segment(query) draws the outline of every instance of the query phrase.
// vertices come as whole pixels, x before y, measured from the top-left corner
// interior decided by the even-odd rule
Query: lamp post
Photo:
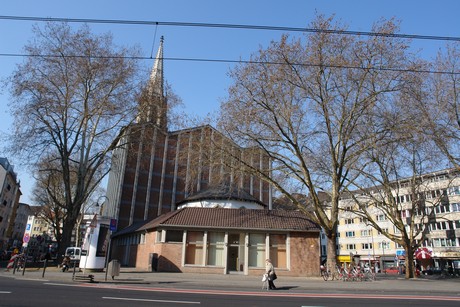
[[[373,228],[371,224],[367,224],[368,227],[369,225],[369,232],[371,237],[372,249],[373,256],[372,259],[374,262],[374,269],[375,273],[377,273],[376,266],[375,250],[374,239],[373,232]],[[371,262],[372,264],[371,260],[369,260],[369,265],[371,270],[372,269]],[[369,259],[370,259],[370,255],[369,254]]]
[[[382,269],[383,269],[385,274],[386,274],[385,265],[385,249],[386,241],[384,240],[383,239],[382,244],[383,255],[382,258]]]

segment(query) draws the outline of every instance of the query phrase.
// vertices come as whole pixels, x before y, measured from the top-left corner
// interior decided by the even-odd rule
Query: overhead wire
[[[373,70],[382,71],[405,72],[452,75],[460,75],[460,72],[450,71],[443,71],[420,69],[410,69],[386,67],[378,66],[380,67],[365,67],[346,65],[317,64],[311,63],[291,63],[268,61],[240,60],[218,59],[191,58],[169,57],[163,57],[162,59],[166,61],[177,61],[200,62],[229,63],[241,64],[274,65],[286,65],[310,67],[322,67],[342,69],[352,69]],[[63,57],[62,55],[42,54],[29,54],[7,53],[0,53],[0,56],[9,57],[43,57],[52,58]],[[138,60],[149,60],[153,59],[152,57],[140,56],[103,56],[91,55],[90,58],[108,58],[106,59],[115,58],[120,58]],[[75,58],[86,58],[86,55],[67,55],[64,57]]]
[[[116,24],[133,25],[145,25],[187,27],[223,28],[234,29],[261,30],[266,30],[290,32],[322,33],[364,36],[378,36],[411,39],[430,40],[453,41],[460,41],[460,37],[443,36],[421,35],[414,34],[392,33],[361,31],[336,30],[296,27],[275,26],[261,25],[237,24],[207,23],[182,22],[164,21],[129,20],[111,19],[96,19],[74,18],[66,18],[27,16],[10,16],[0,15],[0,20],[33,21],[39,21],[44,22],[48,21],[53,22],[82,23]]]
[[[432,40],[455,41],[460,41],[460,37],[437,36],[406,34],[373,32],[359,31],[332,30],[322,29],[291,27],[255,25],[229,24],[206,23],[172,22],[129,20],[97,19],[71,18],[32,17],[22,16],[4,16],[0,15],[0,20],[4,20],[52,22],[83,23],[116,24],[143,25],[150,25],[155,26],[154,38],[150,57],[136,56],[127,56],[123,58],[139,60],[149,60],[153,58],[153,49],[157,32],[158,25],[169,26],[200,27],[238,29],[263,30],[272,30],[290,32],[322,33],[335,34],[365,36],[377,36],[397,38]],[[387,71],[408,72],[438,74],[460,75],[460,72],[452,71],[444,71],[417,69],[409,69],[386,67],[365,67],[341,65],[316,64],[306,63],[290,63],[290,65],[299,66],[307,66],[311,67],[320,66],[333,68],[350,69],[362,69]],[[176,61],[228,63],[287,65],[286,63],[245,60],[215,59],[191,58],[169,57],[164,57],[163,60]],[[54,55],[42,55],[11,53],[0,53],[0,56],[7,57],[59,57]],[[68,57],[87,57],[79,55],[68,55]],[[98,56],[92,56],[94,59]]]

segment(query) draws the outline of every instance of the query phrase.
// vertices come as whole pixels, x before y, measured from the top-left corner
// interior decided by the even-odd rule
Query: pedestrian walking
[[[268,281],[269,289],[274,290],[276,290],[277,289],[273,281],[278,278],[277,277],[275,272],[274,267],[270,259],[266,259],[266,273],[268,276]]]

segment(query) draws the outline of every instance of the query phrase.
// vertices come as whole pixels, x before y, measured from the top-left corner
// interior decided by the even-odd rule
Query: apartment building
[[[9,162],[7,158],[0,158],[0,250],[10,248],[11,243],[15,218],[15,213],[17,209],[21,193],[20,190],[20,184],[17,179],[17,175],[14,171],[14,167]]]
[[[402,218],[408,218],[414,213],[413,220],[418,224],[428,228],[428,234],[425,240],[417,242],[421,248],[416,253],[417,263],[423,268],[429,267],[444,268],[448,266],[459,268],[460,264],[460,173],[454,169],[450,169],[423,175],[420,179],[425,206],[425,212],[418,212],[412,213],[409,209],[412,201],[410,180],[402,180],[394,184],[393,196],[400,206]],[[399,266],[405,262],[405,252],[403,248],[369,225],[367,221],[347,209],[355,203],[350,199],[345,198],[341,200],[340,207],[344,210],[340,211],[338,231],[338,262],[348,262],[352,261],[366,263],[383,268],[391,266]],[[374,218],[382,229],[398,236],[398,230],[383,212],[375,211]]]

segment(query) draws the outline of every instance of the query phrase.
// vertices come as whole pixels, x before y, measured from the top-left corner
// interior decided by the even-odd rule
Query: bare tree
[[[137,110],[136,96],[138,87],[137,80],[138,67],[135,57],[138,53],[136,49],[128,49],[115,46],[110,34],[96,35],[92,34],[87,26],[74,30],[64,23],[48,23],[42,28],[34,27],[35,37],[24,47],[28,55],[23,63],[19,64],[9,79],[12,97],[11,108],[15,121],[12,151],[31,164],[49,157],[57,157],[54,170],[47,170],[50,180],[60,180],[59,190],[46,192],[46,197],[52,197],[53,205],[61,204],[64,215],[60,245],[60,255],[70,242],[71,234],[82,205],[96,188],[108,171],[109,154],[117,145],[124,128],[135,118]]]
[[[312,220],[322,226],[329,240],[327,248],[328,260],[332,266],[336,261],[336,239],[340,196],[347,183],[346,177],[353,176],[349,172],[360,158],[367,142],[367,136],[361,128],[374,108],[380,105],[390,103],[389,97],[400,88],[401,71],[381,68],[404,68],[407,64],[407,43],[384,35],[365,38],[360,38],[336,33],[347,28],[331,19],[319,15],[310,27],[319,30],[302,40],[290,40],[287,35],[252,57],[250,63],[240,65],[231,72],[234,83],[229,90],[229,98],[221,105],[220,128],[242,146],[260,148],[272,162],[270,169],[260,170],[233,154],[233,158],[244,164],[244,172],[251,172],[271,184],[301,210]],[[391,20],[378,22],[374,27],[375,32],[391,34],[398,30],[397,24]],[[328,205],[318,196],[320,192],[328,192]],[[293,196],[300,193],[308,196],[305,201]]]
[[[64,185],[62,182],[62,176],[58,173],[59,165],[58,160],[46,157],[37,167],[39,170],[35,176],[36,182],[33,192],[33,199],[35,203],[41,207],[41,210],[36,214],[46,220],[52,227],[57,242],[61,242],[62,238],[62,226],[66,216],[64,192]]]
[[[417,112],[419,116],[417,125],[418,131],[433,141],[449,162],[460,171],[460,155],[458,154],[460,141],[460,43],[453,43],[440,50],[437,57],[430,68],[439,73],[426,74],[420,83],[418,92],[414,93],[411,98],[410,107],[411,112]]]
[[[373,147],[367,150],[356,170],[357,175],[353,179],[353,190],[348,193],[349,198],[343,197],[341,209],[346,212],[359,216],[366,224],[371,226],[390,240],[400,245],[405,251],[406,278],[415,278],[414,252],[427,238],[429,223],[434,219],[434,208],[442,204],[446,197],[446,192],[435,188],[427,174],[435,165],[431,162],[436,160],[436,152],[427,140],[413,135],[411,130],[399,136],[394,132],[387,132],[388,139],[382,138],[375,142]]]

